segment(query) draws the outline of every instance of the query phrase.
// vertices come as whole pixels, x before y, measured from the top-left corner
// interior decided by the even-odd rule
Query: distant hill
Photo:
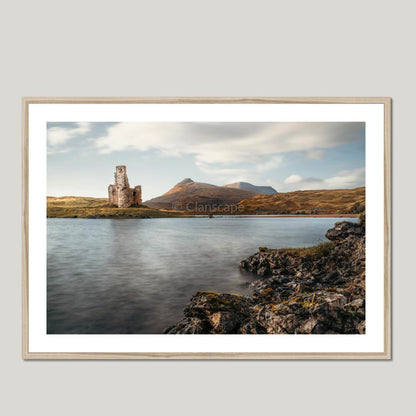
[[[277,192],[273,187],[269,186],[258,186],[245,182],[237,182],[232,184],[224,185],[224,187],[239,189],[255,191],[261,194],[270,194],[268,195],[276,194]]]
[[[231,187],[218,186],[200,182],[194,182],[191,178],[186,178],[177,184],[171,189],[163,195],[144,202],[144,204],[152,208],[161,209],[168,209],[194,211],[196,206],[205,205],[215,206],[216,205],[233,205],[244,199],[249,199],[259,194],[259,192],[252,190],[238,189]]]
[[[243,182],[223,186],[219,186],[194,181],[190,178],[186,178],[177,184],[163,195],[144,202],[144,204],[154,209],[184,211],[191,213],[200,213],[215,212],[223,214],[231,213],[244,214],[323,215],[357,214],[365,210],[365,187],[353,189],[299,191],[284,193],[277,193],[272,187],[259,187]],[[216,208],[220,206],[239,206],[238,211],[229,212]],[[272,192],[272,194],[261,193],[260,189]]]
[[[242,200],[239,204],[245,207],[241,214],[317,214],[323,215],[346,214],[357,214],[365,210],[365,187],[355,188],[356,189],[319,190],[298,191],[285,193],[279,193],[272,195],[259,195],[249,199]]]

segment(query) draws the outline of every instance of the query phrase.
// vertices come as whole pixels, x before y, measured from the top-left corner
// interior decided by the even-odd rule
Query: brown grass
[[[150,208],[145,205],[127,208],[109,207],[107,198],[101,198],[79,197],[70,196],[66,197],[47,197],[47,218],[87,218],[97,216],[106,216],[109,218],[159,218],[185,216],[177,212],[165,212]]]
[[[332,250],[335,245],[331,242],[324,242],[317,245],[308,247],[298,248],[287,248],[279,249],[278,252],[282,254],[289,254],[293,256],[300,257],[309,257],[314,260],[318,259],[329,254]]]
[[[275,214],[298,215],[326,215],[347,214],[356,215],[365,210],[365,187],[355,189],[299,191],[269,195],[261,195],[241,201],[239,204],[244,206],[243,214]]]

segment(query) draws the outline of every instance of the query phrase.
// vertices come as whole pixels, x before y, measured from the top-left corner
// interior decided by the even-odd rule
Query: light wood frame
[[[211,359],[220,360],[243,359],[247,360],[258,359],[264,360],[277,359],[292,360],[333,359],[338,360],[361,359],[391,359],[392,355],[391,338],[391,97],[297,97],[283,98],[261,97],[186,97],[176,98],[172,97],[160,98],[149,97],[137,98],[102,97],[23,97],[22,102],[22,150],[22,305],[22,358],[39,360],[54,359],[100,360],[105,359],[119,360],[200,359]],[[384,206],[384,351],[373,353],[199,353],[161,353],[157,352],[139,353],[58,353],[29,352],[29,275],[28,271],[29,247],[29,146],[29,104],[116,104],[218,104],[370,104],[384,104],[384,193],[385,197]]]

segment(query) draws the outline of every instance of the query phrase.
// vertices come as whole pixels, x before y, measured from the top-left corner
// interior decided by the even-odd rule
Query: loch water
[[[324,241],[326,231],[343,218],[273,217],[227,217],[210,218],[108,219],[93,219],[51,218],[47,220],[47,334],[157,334],[183,317],[183,309],[196,291],[203,290],[244,295],[250,293],[249,284],[255,277],[238,269],[239,262],[258,251],[259,245],[273,248],[310,246]]]

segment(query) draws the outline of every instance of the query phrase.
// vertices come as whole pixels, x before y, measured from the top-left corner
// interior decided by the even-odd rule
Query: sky
[[[263,186],[268,185],[273,187],[279,192],[314,189],[348,189],[365,186],[365,123],[359,122],[113,122],[57,122],[47,124],[47,196],[76,196],[107,197],[107,188],[114,180],[115,165],[126,165],[130,186],[142,185],[143,201],[161,195],[185,178],[217,185],[223,185],[241,181]]]

